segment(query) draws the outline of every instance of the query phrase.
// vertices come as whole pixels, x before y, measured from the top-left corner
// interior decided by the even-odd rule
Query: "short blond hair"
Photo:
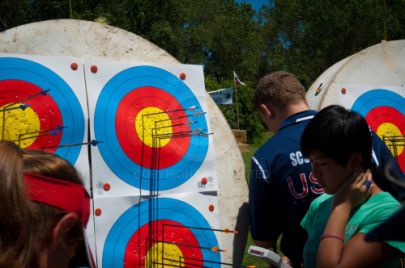
[[[260,79],[256,88],[253,99],[254,104],[257,108],[262,104],[271,104],[277,107],[282,109],[290,104],[295,102],[302,101],[306,102],[305,96],[306,92],[304,87],[294,75],[290,73],[283,71],[277,71],[266,75]]]

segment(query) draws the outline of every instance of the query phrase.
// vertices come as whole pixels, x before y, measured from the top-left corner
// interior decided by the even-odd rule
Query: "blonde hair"
[[[260,79],[256,88],[253,99],[254,104],[257,108],[262,104],[271,104],[276,107],[282,109],[290,104],[295,102],[302,101],[306,102],[305,96],[306,92],[304,87],[294,75],[290,73],[283,71],[278,71],[266,75]]]
[[[24,183],[24,173],[28,172],[60,179],[65,180],[79,184],[82,184],[80,177],[74,167],[65,160],[52,153],[38,151],[22,150],[12,142],[0,142],[0,178],[2,182],[0,190],[0,267],[38,267],[38,254],[49,245],[52,238],[51,231],[58,220],[68,213],[67,212],[44,204],[30,201],[26,195],[26,189]],[[81,228],[80,221],[78,221],[77,227],[73,228],[72,235],[75,236],[81,235]]]

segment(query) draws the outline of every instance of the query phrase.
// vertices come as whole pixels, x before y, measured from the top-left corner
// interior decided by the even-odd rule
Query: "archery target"
[[[350,60],[352,56],[350,56],[336,63],[330,67],[319,76],[314,82],[308,90],[306,94],[306,99],[310,108],[312,109],[319,110],[322,108],[324,97],[327,93],[329,87],[333,82],[334,79],[339,70]]]
[[[61,146],[64,145],[81,144],[84,138],[85,128],[83,109],[75,93],[63,78],[45,65],[38,63],[38,58],[27,59],[1,55],[0,60],[0,106],[1,136],[3,140],[10,140],[24,148],[35,149],[42,149],[54,152],[72,163],[77,162],[82,146]]]
[[[365,93],[359,96],[353,104],[352,109],[365,117],[372,130],[382,139],[385,137],[399,136],[403,138],[405,134],[405,99],[400,95],[387,89],[374,89],[365,92]],[[403,142],[397,145],[390,142],[386,142],[387,146],[396,157],[403,172],[405,172],[405,155]]]
[[[102,142],[97,146],[103,159],[114,174],[128,184],[138,188],[151,190],[151,177],[158,177],[158,183],[154,185],[152,190],[165,190],[174,188],[188,180],[199,169],[207,155],[208,147],[208,138],[194,133],[208,133],[208,126],[199,101],[191,89],[180,78],[161,68],[145,65],[127,68],[116,74],[105,83],[97,99],[94,115],[94,131],[96,140]]]
[[[98,245],[98,263],[103,267],[156,267],[170,266],[185,267],[196,266],[203,267],[219,267],[221,259],[221,248],[219,242],[212,228],[214,228],[208,219],[212,219],[209,215],[205,217],[203,213],[208,214],[208,203],[206,199],[202,200],[200,195],[189,196],[184,200],[178,199],[173,196],[160,197],[156,199],[148,199],[135,204],[129,205],[122,212],[110,211],[113,205],[106,199],[95,200],[96,208],[102,207],[103,213],[96,220],[96,230],[105,230],[105,234],[98,233],[99,240]],[[113,221],[110,228],[105,226],[101,229],[101,225],[106,225],[106,218]],[[191,198],[198,201],[200,206],[190,204]],[[201,204],[206,204],[206,209],[202,208]],[[101,241],[103,234],[106,240]],[[217,211],[212,213],[217,216]],[[120,208],[124,206],[122,201]],[[112,213],[116,213],[115,217]]]

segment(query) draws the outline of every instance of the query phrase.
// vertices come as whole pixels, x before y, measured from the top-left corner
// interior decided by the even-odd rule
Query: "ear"
[[[72,212],[70,212],[65,215],[57,222],[52,231],[52,240],[51,247],[57,247],[60,242],[61,242],[69,248],[72,244],[72,239],[71,235],[70,235],[73,228],[75,227],[79,220],[79,218],[77,214]]]
[[[271,106],[269,105],[264,104],[260,104],[259,108],[260,112],[266,119],[270,119],[273,116],[274,112]]]

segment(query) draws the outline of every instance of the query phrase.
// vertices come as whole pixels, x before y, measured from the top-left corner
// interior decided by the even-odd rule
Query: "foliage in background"
[[[252,102],[252,98],[254,89],[248,85],[244,86],[238,84],[237,89],[239,112],[239,119],[240,129],[247,130],[248,143],[258,143],[262,142],[266,132],[266,130],[261,123],[258,113],[256,112]],[[233,98],[233,105],[218,105],[218,106],[226,118],[229,124],[232,129],[237,129],[237,125],[236,98],[234,93]],[[225,80],[221,82],[217,82],[216,80],[211,77],[206,77],[206,87],[207,91],[215,90],[221,88],[227,88],[234,87],[233,80]],[[229,76],[233,75],[231,73]]]
[[[272,69],[283,69],[296,74],[308,88],[316,78],[331,65],[365,48],[378,43],[382,40],[390,40],[403,39],[405,35],[405,28],[401,26],[405,24],[405,17],[403,13],[405,9],[405,0],[349,0],[345,1],[335,0],[324,1],[312,0],[277,0],[273,5],[269,5],[261,11],[261,19],[264,23],[264,35],[266,39],[268,52],[270,56]]]
[[[241,79],[249,86],[238,86],[240,109],[240,127],[247,130],[249,142],[255,143],[249,155],[243,155],[248,172],[251,155],[262,139],[268,136],[252,106],[251,97],[257,80],[266,73],[278,70],[283,70],[295,73],[304,84],[308,88],[317,77],[331,65],[365,48],[378,43],[382,40],[405,39],[405,0],[330,0],[326,1],[312,0],[270,0],[258,13],[248,4],[237,4],[232,0],[55,0],[0,0],[0,32],[27,23],[52,19],[69,18],[101,22],[127,30],[145,38],[168,52],[183,63],[196,64],[203,64],[206,77],[206,89],[211,90],[233,86],[232,71],[236,70]],[[231,106],[219,105],[232,128],[236,128],[235,104]],[[248,257],[243,263],[252,264],[253,259]],[[257,263],[259,268],[266,265]]]
[[[268,268],[269,264],[265,261],[261,259],[254,256],[248,254],[247,252],[250,245],[254,245],[254,243],[251,237],[249,232],[248,240],[246,246],[243,260],[243,264],[248,266],[249,265],[255,265],[256,268]],[[262,144],[262,142],[256,142],[258,143],[253,143],[249,145],[249,151],[247,152],[243,152],[242,155],[245,167],[245,174],[247,181],[248,185],[249,184],[250,178],[250,171],[251,161],[252,157],[256,151]],[[264,139],[266,140],[270,138],[272,134],[270,132],[266,132],[263,138]],[[281,251],[277,253],[281,254]]]
[[[249,98],[257,80],[266,73],[277,70],[283,70],[295,73],[304,84],[308,88],[317,77],[331,65],[365,48],[378,43],[383,40],[405,39],[405,0],[331,0],[327,1],[309,0],[270,0],[258,13],[247,3],[238,4],[233,0],[113,0],[0,0],[0,31],[20,25],[38,21],[62,18],[70,18],[102,22],[132,32],[149,40],[168,52],[183,63],[196,64],[203,64],[208,87],[212,90],[231,85],[230,75],[234,69],[249,87],[239,89],[242,116],[241,127],[248,129],[250,142],[261,137],[260,127],[252,127],[261,123],[251,110]],[[231,107],[220,107],[233,128],[235,121]]]

